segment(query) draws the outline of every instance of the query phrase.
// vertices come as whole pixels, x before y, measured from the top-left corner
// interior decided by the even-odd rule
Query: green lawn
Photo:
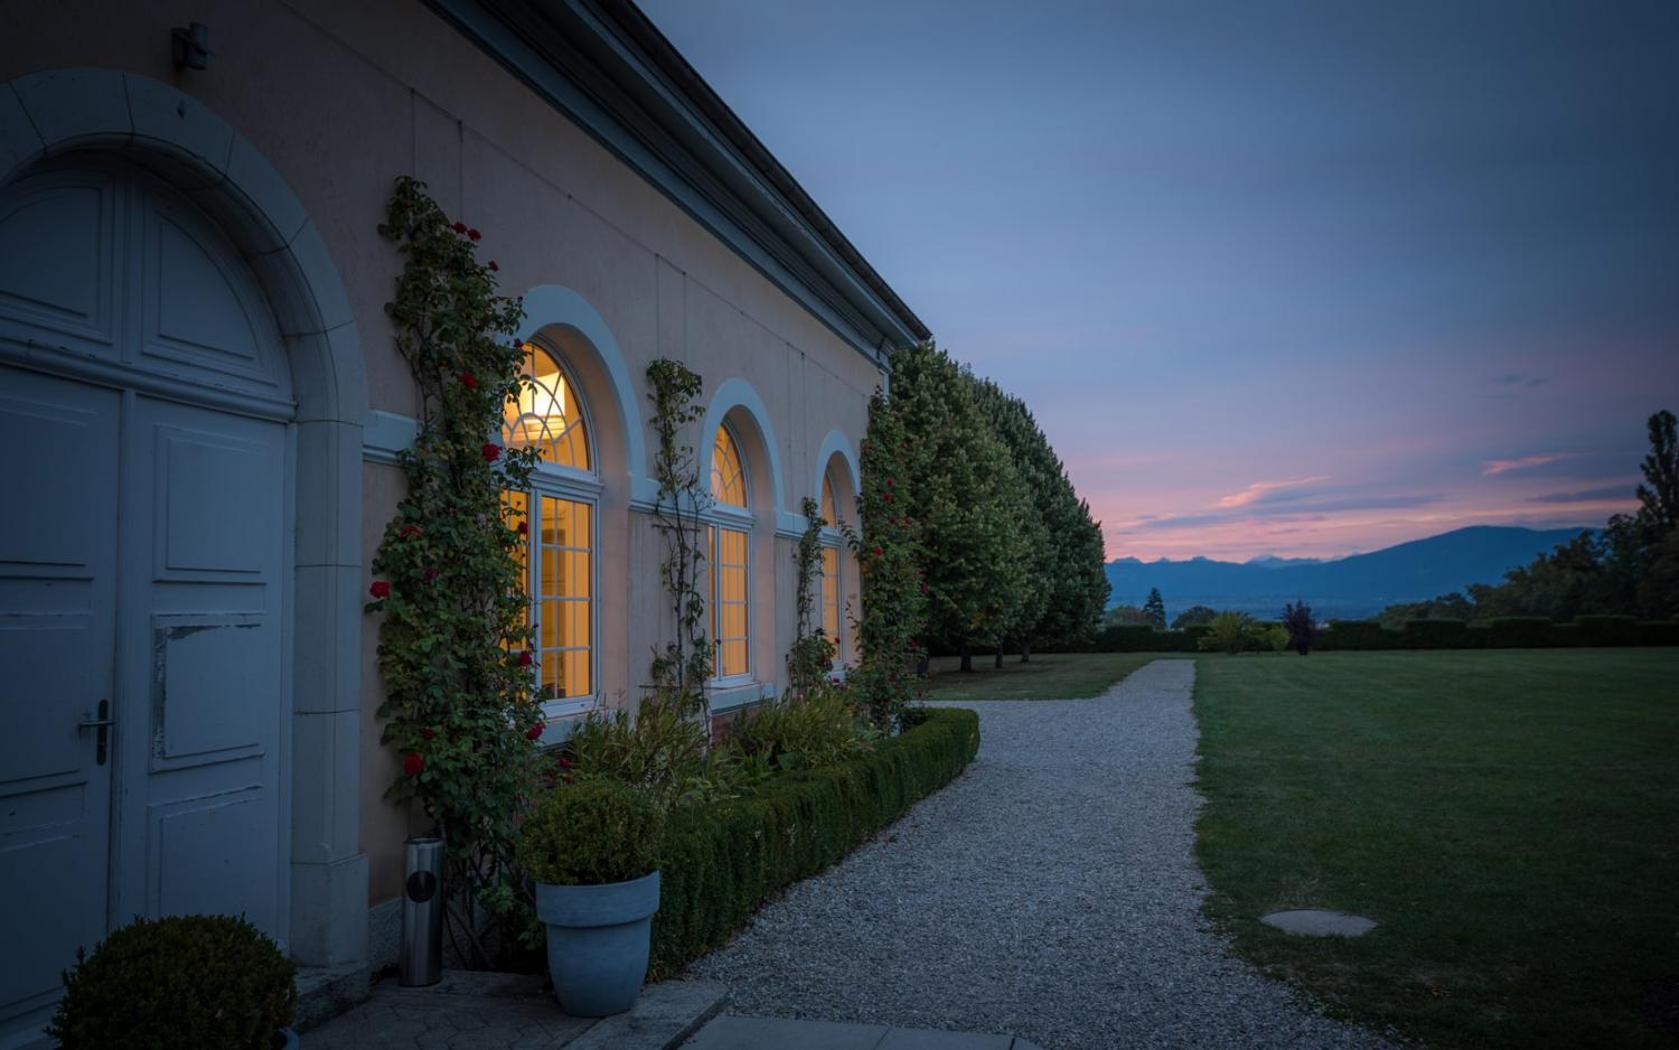
[[[973,657],[973,671],[965,674],[958,670],[959,657],[932,658],[926,698],[936,700],[1061,699],[1097,697],[1138,668],[1167,654],[1133,653],[1059,654],[1034,654],[1029,663],[1021,664],[1017,655],[1006,655],[1002,669],[993,669],[994,658],[991,654]]]
[[[1195,706],[1201,729],[1200,788],[1209,800],[1200,820],[1198,852],[1214,892],[1207,908],[1248,958],[1301,986],[1342,1015],[1444,1046],[1679,1046],[1679,649],[1314,654],[1200,658]],[[1337,908],[1372,917],[1382,925],[1359,940],[1295,938],[1257,923],[1265,911],[1298,905]]]

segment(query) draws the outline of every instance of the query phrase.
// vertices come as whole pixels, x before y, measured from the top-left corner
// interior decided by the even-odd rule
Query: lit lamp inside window
[[[538,447],[545,462],[581,470],[591,469],[585,425],[570,393],[568,379],[556,360],[540,346],[526,343],[528,382],[522,383],[516,400],[510,399],[504,408],[504,438],[510,447]]]

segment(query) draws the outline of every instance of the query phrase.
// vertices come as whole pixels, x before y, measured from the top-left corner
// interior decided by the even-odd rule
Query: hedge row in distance
[[[1319,648],[1327,650],[1482,649],[1618,646],[1679,646],[1679,623],[1668,621],[1640,621],[1628,616],[1581,616],[1571,623],[1556,623],[1544,617],[1510,617],[1493,619],[1484,625],[1444,619],[1410,620],[1401,631],[1388,629],[1373,621],[1335,621],[1320,637]]]
[[[654,919],[649,980],[664,979],[732,936],[771,895],[790,884],[824,871],[922,799],[954,779],[976,755],[979,743],[978,715],[969,709],[927,709],[917,724],[881,744],[870,754],[839,766],[781,775],[749,797],[696,807],[674,814],[667,828],[659,909]]]

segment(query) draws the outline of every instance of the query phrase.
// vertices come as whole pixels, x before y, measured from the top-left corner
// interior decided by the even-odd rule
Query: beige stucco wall
[[[658,355],[681,359],[705,377],[707,396],[728,378],[745,379],[766,405],[781,467],[782,507],[756,499],[760,514],[754,534],[754,667],[760,678],[779,682],[793,630],[793,541],[776,535],[774,510],[796,512],[823,465],[815,461],[824,436],[837,429],[855,449],[865,427],[867,397],[880,380],[876,368],[662,195],[414,0],[201,0],[197,2],[64,0],[0,7],[0,68],[8,77],[82,65],[124,70],[167,83],[200,100],[253,144],[283,176],[324,238],[351,302],[365,358],[371,409],[412,416],[415,394],[383,313],[400,261],[375,231],[394,177],[417,173],[451,214],[484,232],[480,254],[497,260],[506,292],[556,284],[579,292],[603,318],[623,356],[639,408],[645,405],[644,369]],[[645,516],[631,511],[604,383],[589,365],[574,366],[597,417],[602,468],[599,617],[600,693],[610,703],[635,697],[648,658],[668,623],[656,577],[661,547]],[[381,799],[396,767],[379,743],[376,622],[363,634],[362,845],[370,860],[370,900],[397,895],[401,840],[422,822]],[[402,490],[399,471],[369,462],[362,482],[364,557],[370,557]],[[170,29],[193,20],[209,25],[212,56],[208,70],[181,73],[170,62]],[[767,455],[747,449],[754,484],[762,486]],[[855,609],[856,565],[847,558],[845,591]]]

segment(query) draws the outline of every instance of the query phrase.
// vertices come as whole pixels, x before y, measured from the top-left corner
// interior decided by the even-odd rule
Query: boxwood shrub
[[[47,1031],[64,1050],[100,1050],[117,1046],[139,1050],[273,1050],[279,1030],[291,1024],[296,1010],[295,968],[271,939],[241,917],[194,915],[167,917],[153,921],[142,917],[115,931],[64,975],[65,993]]]
[[[650,981],[670,977],[688,962],[723,943],[775,892],[794,882],[823,871],[907,811],[915,803],[955,778],[978,753],[978,714],[966,709],[933,709],[919,714],[919,721],[898,736],[881,742],[871,753],[835,766],[781,774],[747,797],[688,808],[673,814],[666,830],[659,910],[654,919]]]

